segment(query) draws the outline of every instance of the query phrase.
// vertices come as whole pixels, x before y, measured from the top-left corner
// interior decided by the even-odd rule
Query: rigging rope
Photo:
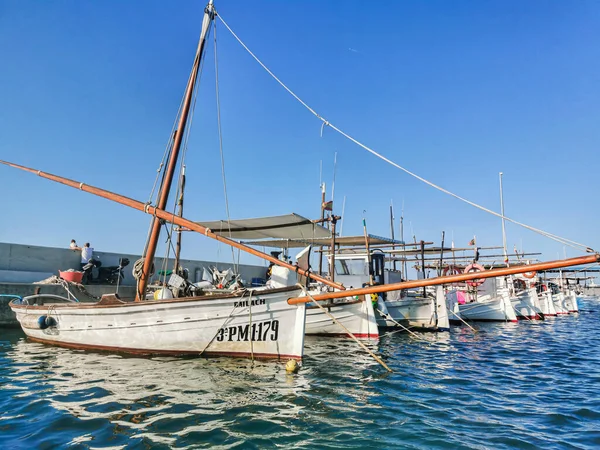
[[[540,229],[538,229],[512,219],[473,202],[431,182],[380,154],[338,128],[320,115],[290,89],[270,70],[266,66],[244,43],[234,32],[225,21],[219,13],[217,16],[233,36],[242,46],[283,88],[316,117],[322,121],[321,130],[326,126],[328,126],[346,138],[370,153],[382,160],[424,183],[438,190],[470,205],[483,211],[556,241],[563,244],[576,248],[584,249],[586,252],[595,253],[590,247],[572,240],[558,236]]]
[[[213,29],[214,43],[215,73],[216,96],[217,112],[217,121],[219,140],[219,146],[221,162],[221,166],[226,212],[228,229],[229,231],[229,238],[232,238],[231,234],[230,213],[228,199],[226,180],[222,133],[221,120],[220,100],[219,93],[218,61],[217,50],[217,34],[216,21]],[[232,255],[232,262],[234,267],[234,271],[238,274],[238,267],[236,267],[234,248],[230,246]]]

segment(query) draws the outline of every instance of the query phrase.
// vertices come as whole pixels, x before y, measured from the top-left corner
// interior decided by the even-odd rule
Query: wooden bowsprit
[[[477,272],[431,278],[427,279],[372,286],[363,288],[346,290],[342,292],[332,292],[313,296],[313,300],[318,301],[324,301],[332,299],[359,295],[363,295],[430,286],[455,283],[478,279],[483,279],[518,274],[533,271],[539,271],[563,267],[567,267],[595,263],[600,261],[600,254],[597,253],[592,255],[520,266],[514,266],[507,268],[496,269]],[[312,300],[302,297],[288,299],[290,305],[309,302]]]

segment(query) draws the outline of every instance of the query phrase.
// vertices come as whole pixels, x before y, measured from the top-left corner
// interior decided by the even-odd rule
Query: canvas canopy
[[[201,225],[210,229],[216,234],[236,240],[245,239],[306,239],[311,240],[316,238],[327,239],[331,239],[331,234],[328,229],[302,216],[293,213],[285,215],[268,217],[234,220],[228,221],[224,220],[205,222],[196,222]],[[263,245],[261,242],[255,245]]]
[[[306,238],[300,239],[294,238],[260,241],[245,241],[244,244],[276,248],[300,248],[308,245],[321,246],[331,246],[331,235],[326,238]],[[365,243],[365,237],[361,235],[356,236],[348,236],[336,237],[336,246],[363,246]],[[401,241],[394,240],[379,236],[368,234],[369,245],[404,245]]]

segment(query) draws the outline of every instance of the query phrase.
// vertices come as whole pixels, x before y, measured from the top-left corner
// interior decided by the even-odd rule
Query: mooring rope
[[[422,182],[442,192],[483,211],[556,241],[574,248],[579,248],[589,253],[594,253],[594,250],[588,246],[566,238],[561,237],[537,228],[522,223],[480,205],[454,193],[431,182],[382,155],[338,128],[319,114],[305,102],[280,80],[244,43],[229,26],[220,14],[216,15],[233,36],[252,57],[257,62],[291,95],[317,118],[322,122],[321,128],[328,126],[346,138],[378,158],[399,169]]]
[[[311,299],[313,303],[317,306],[330,318],[338,325],[377,362],[390,372],[394,372],[390,368],[363,343],[352,333],[342,324],[317,301],[313,298],[303,285],[297,282],[297,286],[299,286],[305,294],[305,295]]]

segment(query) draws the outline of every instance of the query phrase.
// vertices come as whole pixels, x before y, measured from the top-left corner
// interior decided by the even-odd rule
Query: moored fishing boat
[[[245,290],[233,295],[222,295],[139,302],[125,302],[112,295],[105,296],[97,303],[58,303],[53,299],[35,296],[12,302],[11,307],[27,336],[35,341],[79,349],[112,351],[136,354],[161,354],[176,355],[191,354],[209,356],[245,356],[259,358],[285,358],[300,359],[303,354],[304,330],[304,308],[290,308],[286,301],[292,295],[300,295],[301,289],[291,287],[255,293]]]
[[[552,299],[552,294],[550,289],[545,285],[539,285],[537,292],[541,310],[544,316],[545,317],[552,316],[556,316],[557,314],[554,303]]]
[[[339,336],[348,334],[338,325],[341,324],[350,332],[355,336],[361,338],[375,338],[379,337],[379,331],[378,324],[370,297],[361,296],[357,299],[353,298],[347,298],[340,301],[333,301],[325,302],[321,304],[325,311],[313,304],[308,304],[306,311],[306,335]],[[336,321],[332,320],[332,315]]]
[[[511,298],[511,304],[517,315],[517,319],[522,320],[542,320],[544,316],[541,309],[536,290],[533,286],[532,288],[527,288],[516,293]]]
[[[470,299],[469,294],[458,290],[453,290],[447,293],[448,306],[455,314],[460,319],[471,321],[494,322],[517,322],[517,317],[511,302],[508,289],[499,289],[493,294],[489,294],[477,295],[476,299]]]

